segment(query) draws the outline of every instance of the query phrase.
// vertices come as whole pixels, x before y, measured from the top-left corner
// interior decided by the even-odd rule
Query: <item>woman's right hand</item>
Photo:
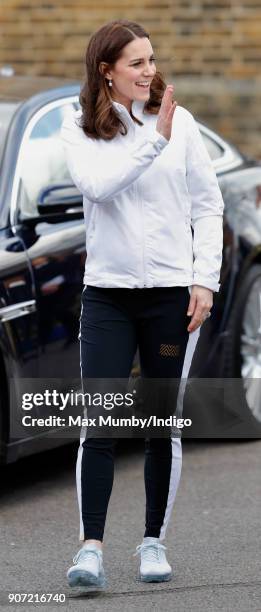
[[[156,126],[156,130],[161,134],[169,141],[171,136],[172,122],[173,116],[177,105],[177,101],[173,101],[173,93],[174,89],[173,85],[167,85],[161,103],[160,109],[158,114],[158,118]]]

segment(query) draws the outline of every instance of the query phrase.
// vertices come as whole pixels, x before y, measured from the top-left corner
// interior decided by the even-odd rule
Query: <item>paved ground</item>
[[[117,453],[114,484],[105,531],[104,563],[109,585],[107,592],[72,593],[66,583],[65,573],[78,549],[78,514],[74,478],[74,468],[77,445],[70,446],[26,459],[2,469],[1,518],[1,578],[0,609],[27,610],[34,609],[80,611],[93,610],[99,612],[169,610],[183,612],[251,612],[261,611],[260,545],[260,462],[261,440],[245,442],[229,441],[202,442],[184,441],[183,446],[183,467],[181,483],[166,541],[168,558],[175,572],[175,579],[165,584],[144,584],[137,581],[138,558],[132,556],[143,535],[144,515],[143,452],[142,442],[122,441]],[[8,605],[7,592],[66,593],[66,604],[45,604]]]

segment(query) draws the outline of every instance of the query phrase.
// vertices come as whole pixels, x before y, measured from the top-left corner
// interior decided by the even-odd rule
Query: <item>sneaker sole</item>
[[[99,576],[97,577],[90,572],[84,570],[76,569],[67,576],[68,582],[70,587],[81,586],[91,586],[102,587],[106,586],[106,582],[105,575],[101,572]]]
[[[141,581],[146,582],[163,582],[171,580],[173,576],[171,572],[170,574],[160,575],[144,575],[140,574],[139,577]]]

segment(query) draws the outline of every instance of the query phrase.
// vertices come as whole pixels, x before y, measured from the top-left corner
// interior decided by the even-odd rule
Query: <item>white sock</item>
[[[101,550],[95,543],[84,543],[82,547],[83,548],[94,547],[98,550],[102,552],[102,548]]]
[[[153,537],[144,537],[143,540],[144,543],[148,543],[149,542],[153,543],[155,542],[159,542],[159,538]]]

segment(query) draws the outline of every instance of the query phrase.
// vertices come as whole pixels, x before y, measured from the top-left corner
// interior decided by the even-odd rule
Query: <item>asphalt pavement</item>
[[[106,590],[85,592],[81,589],[73,590],[67,586],[66,571],[79,548],[78,535],[78,512],[75,484],[75,465],[77,445],[71,445],[21,460],[17,463],[1,468],[0,520],[1,526],[1,577],[0,610],[51,610],[113,612],[120,610],[131,612],[158,610],[184,612],[261,612],[260,541],[260,473],[261,441],[184,441],[182,477],[175,505],[166,536],[167,557],[173,568],[174,576],[171,582],[159,584],[138,582],[139,556],[133,557],[137,545],[141,543],[144,531],[144,512],[145,500],[143,474],[143,440],[121,440],[116,453],[114,484],[109,506],[104,539],[104,565],[108,583]],[[29,593],[36,594],[65,594],[65,603],[8,603],[8,593]]]

